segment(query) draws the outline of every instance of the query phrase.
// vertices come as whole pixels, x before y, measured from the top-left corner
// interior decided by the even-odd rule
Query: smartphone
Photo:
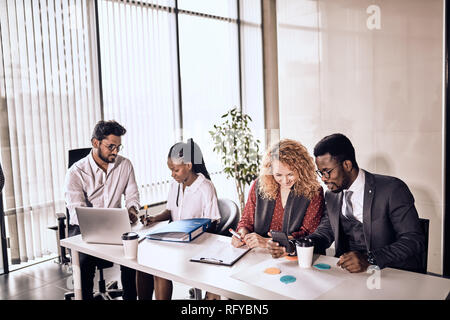
[[[282,246],[286,248],[286,252],[291,253],[295,251],[295,249],[294,245],[290,242],[286,233],[279,231],[273,231],[273,230],[269,232],[271,232],[273,241],[276,242],[277,242]]]

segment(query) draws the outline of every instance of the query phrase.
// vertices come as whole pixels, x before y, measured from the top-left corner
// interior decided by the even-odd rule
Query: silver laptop
[[[75,209],[78,219],[81,234],[83,241],[90,243],[113,244],[122,244],[122,240],[121,237],[123,233],[131,231],[131,226],[127,209],[113,208],[76,207]]]

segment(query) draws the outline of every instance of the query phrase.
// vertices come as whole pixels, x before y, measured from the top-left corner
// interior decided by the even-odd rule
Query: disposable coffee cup
[[[313,254],[314,248],[313,244],[311,240],[307,238],[302,238],[297,240],[296,241],[296,248],[297,252],[298,262],[300,268],[310,268],[312,264]]]
[[[127,232],[122,235],[122,239],[124,250],[124,255],[126,259],[137,259],[138,243],[138,239],[139,237],[137,233],[133,232]]]

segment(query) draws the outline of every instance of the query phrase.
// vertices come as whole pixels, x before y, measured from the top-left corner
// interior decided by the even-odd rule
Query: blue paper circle
[[[290,275],[285,275],[287,276],[282,276],[280,279],[280,281],[286,284],[288,284],[296,281],[296,278],[295,277]]]
[[[322,270],[326,270],[331,268],[331,266],[327,264],[321,263],[317,264],[316,264],[313,266],[317,269]]]

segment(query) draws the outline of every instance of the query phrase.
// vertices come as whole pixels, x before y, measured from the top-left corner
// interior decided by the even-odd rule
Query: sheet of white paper
[[[313,264],[322,263],[330,264],[331,269],[325,270],[319,270],[313,267],[309,269],[301,269],[298,265],[298,261],[290,261],[284,258],[275,259],[270,258],[254,266],[245,269],[232,275],[231,277],[245,282],[277,293],[291,299],[314,299],[335,287],[348,277],[348,272],[336,266],[328,260],[324,256],[320,256]],[[284,283],[279,278],[290,275],[296,278],[296,282]],[[277,268],[281,270],[280,274],[273,275],[263,272],[269,268]]]
[[[222,263],[226,264],[230,263],[242,255],[248,250],[248,246],[239,247],[241,248],[236,248],[231,245],[231,240],[227,239],[220,238],[209,244],[208,243],[208,247],[191,258],[194,260],[199,260],[204,259],[212,261],[216,261],[220,260]]]
[[[134,224],[133,224],[131,228],[132,232],[136,232],[138,234],[139,238],[139,242],[140,242],[145,239],[145,237],[150,231],[155,230],[156,230],[157,227],[160,227],[168,223],[168,221],[158,222],[153,224],[149,226],[145,226],[140,222],[139,221]]]

